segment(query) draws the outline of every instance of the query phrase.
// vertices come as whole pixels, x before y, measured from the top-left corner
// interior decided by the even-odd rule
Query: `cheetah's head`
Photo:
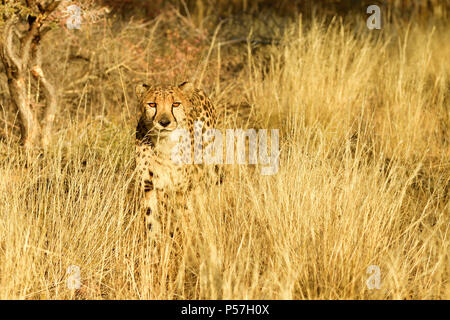
[[[141,84],[136,87],[136,91],[144,121],[151,134],[167,136],[171,132],[184,124],[189,103],[189,92],[193,90],[192,83],[184,82],[178,86],[167,86],[163,87],[159,86],[154,86],[147,84]]]

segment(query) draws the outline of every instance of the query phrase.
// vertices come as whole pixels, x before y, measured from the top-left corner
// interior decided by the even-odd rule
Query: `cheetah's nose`
[[[170,123],[171,121],[169,119],[165,118],[166,119],[161,119],[159,122],[160,125],[164,127],[167,127]]]

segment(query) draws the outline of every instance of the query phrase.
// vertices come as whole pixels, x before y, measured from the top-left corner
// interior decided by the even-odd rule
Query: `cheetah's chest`
[[[153,173],[153,183],[156,190],[177,191],[185,188],[186,184],[186,174],[184,166],[175,163],[169,158],[165,158],[154,156],[150,164],[149,168]]]

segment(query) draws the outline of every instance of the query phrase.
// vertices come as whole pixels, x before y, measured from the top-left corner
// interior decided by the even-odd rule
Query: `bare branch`
[[[40,29],[42,25],[50,14],[58,7],[61,1],[52,1],[44,10],[44,12],[38,15],[35,21],[33,21],[31,25],[27,35],[22,39],[21,57],[22,61],[21,60],[22,64],[25,68],[28,65],[30,52],[32,43],[35,42],[36,46],[40,39],[41,35],[40,33]]]
[[[57,102],[58,100],[57,93],[54,86],[49,82],[44,73],[41,67],[41,55],[39,47],[34,47],[33,56],[34,54],[34,63],[31,72],[34,77],[40,81],[46,101],[47,105],[44,111],[43,122],[41,127],[42,131],[41,139],[43,148],[49,144],[52,133],[55,116],[57,109]]]
[[[5,42],[2,44],[3,48],[3,54],[5,54],[7,59],[8,59],[11,64],[20,71],[22,71],[20,58],[18,56],[14,51],[14,44],[13,37],[15,33],[14,24],[16,19],[12,17],[7,20],[4,30],[4,36]]]
[[[29,62],[30,53],[31,49],[31,45],[33,41],[38,34],[39,30],[39,25],[38,18],[32,25],[26,36],[22,39],[21,54],[21,61],[23,68],[26,68]]]
[[[45,18],[49,15],[60,5],[61,1],[59,0],[58,0],[50,3],[45,9]]]

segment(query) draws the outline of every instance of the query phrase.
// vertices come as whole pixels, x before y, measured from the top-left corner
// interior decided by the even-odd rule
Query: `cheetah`
[[[154,86],[147,84],[141,84],[136,87],[136,91],[141,115],[136,128],[136,162],[137,178],[143,195],[142,200],[146,229],[152,232],[160,228],[160,214],[170,193],[175,194],[177,200],[186,199],[186,195],[193,189],[195,182],[193,178],[195,172],[202,167],[202,165],[177,163],[172,159],[172,152],[177,142],[170,138],[175,129],[183,129],[188,131],[193,138],[194,134],[194,126],[201,121],[203,127],[200,132],[204,132],[208,129],[214,127],[217,121],[216,111],[211,101],[202,90],[195,88],[188,81],[176,86]]]

